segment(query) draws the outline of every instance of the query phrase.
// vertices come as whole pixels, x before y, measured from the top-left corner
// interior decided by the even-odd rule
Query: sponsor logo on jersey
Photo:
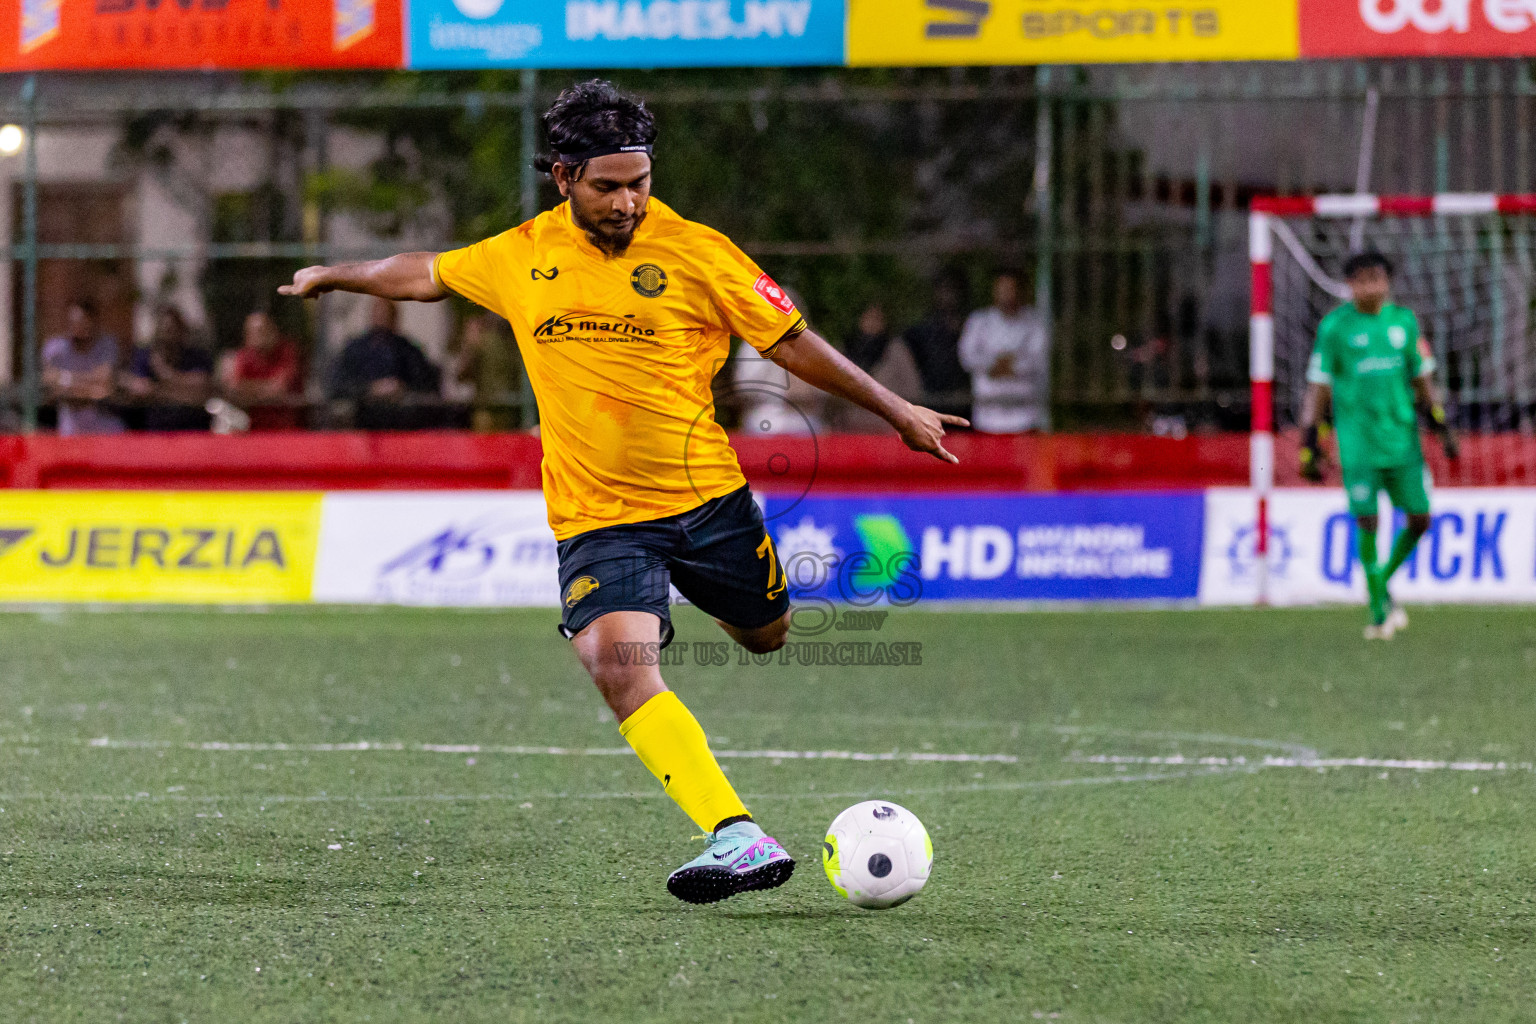
[[[596,579],[590,576],[580,576],[567,587],[563,599],[564,607],[571,608],[591,593],[598,589],[600,585]]]
[[[558,277],[560,271],[557,266],[544,271],[534,268],[531,271],[531,279],[535,281],[543,280],[552,281]]]
[[[549,317],[535,329],[534,336],[539,343],[559,342],[566,340],[592,342],[617,342],[654,340],[655,330],[634,322],[634,314],[620,315],[585,312],[573,312]]]
[[[666,291],[669,281],[668,276],[662,268],[654,264],[647,263],[636,266],[631,275],[630,281],[634,290],[643,297],[652,298],[658,297]]]
[[[1366,333],[1357,333],[1350,338],[1350,345],[1357,348],[1366,348],[1369,344],[1369,335]]]
[[[1362,359],[1356,364],[1355,371],[1358,375],[1392,373],[1402,369],[1404,365],[1403,357],[1397,354],[1385,356],[1374,356]]]
[[[754,291],[772,307],[785,314],[792,314],[796,307],[785,291],[772,280],[765,272],[759,276],[754,285]]]
[[[1407,332],[1405,328],[1400,325],[1394,325],[1388,328],[1388,338],[1391,345],[1395,348],[1400,350],[1406,347],[1407,341]]]

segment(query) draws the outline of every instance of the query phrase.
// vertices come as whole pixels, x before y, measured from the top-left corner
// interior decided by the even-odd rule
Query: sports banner
[[[313,593],[315,601],[468,607],[491,606],[559,606],[556,549],[541,492],[333,494],[326,497]]]
[[[1294,59],[1299,55],[1296,0],[1052,0],[849,0],[848,63],[852,65],[974,65]],[[1341,3],[1353,0],[1317,0]]]
[[[1453,488],[1432,492],[1432,527],[1393,582],[1393,595],[1406,602],[1536,602],[1536,490],[1515,488]],[[1277,490],[1270,503],[1269,593],[1271,602],[1280,605],[1338,601],[1365,602],[1365,582],[1356,551],[1354,523],[1341,488]],[[1199,597],[1202,604],[1252,604],[1257,598],[1256,501],[1247,489],[1212,489],[1206,496],[1206,539]],[[1377,544],[1383,554],[1391,547],[1385,527]],[[1393,524],[1391,508],[1383,503],[1380,523]]]
[[[0,0],[0,70],[60,69],[99,70],[138,69],[397,68],[402,60],[402,0]]]
[[[300,602],[309,600],[320,524],[321,494],[260,493],[0,491],[0,598],[6,601],[224,603]]]
[[[985,494],[932,496],[868,495],[820,498],[766,498],[766,514],[784,569],[792,601],[910,604],[920,601],[982,600],[1092,601],[1099,600],[1193,600],[1198,593],[1205,499],[1199,491],[1169,493],[1049,495]]]
[[[1536,0],[1300,0],[1300,34],[1302,55],[1309,57],[1377,57],[1404,56],[1510,57],[1536,55]]]
[[[839,65],[844,61],[845,0],[411,0],[407,65],[413,68],[456,68],[519,66],[542,68]]]

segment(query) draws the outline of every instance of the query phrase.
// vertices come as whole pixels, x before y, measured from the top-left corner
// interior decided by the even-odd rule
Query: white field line
[[[1536,772],[1536,762],[1454,761],[1415,759],[1294,757],[1268,755],[1261,758],[1170,755],[1164,756],[1099,755],[1071,755],[1063,760],[1077,764],[1101,764],[1123,766],[1174,766],[1249,769],[1279,768],[1322,769],[1350,768],[1391,769],[1415,771],[1504,772]]]
[[[591,747],[585,748],[549,746],[417,743],[366,741],[343,743],[226,742],[216,741],[175,743],[170,741],[124,740],[99,737],[82,742],[93,748],[118,749],[179,749],[216,752],[285,752],[308,753],[391,752],[485,755],[596,757],[630,757],[634,754],[630,747]],[[748,750],[724,749],[713,751],[718,759],[795,760],[820,760],[878,762],[954,763],[989,763],[1016,764],[1020,759],[1015,755],[904,751],[866,752],[839,750],[804,751],[768,749]]]
[[[666,799],[666,794],[658,790],[638,792],[567,793],[563,792],[453,794],[323,794],[315,795],[271,794],[200,795],[196,794],[97,794],[32,792],[0,793],[0,811],[6,802],[171,803],[210,804],[226,803],[291,804],[328,803],[357,804],[516,802],[586,800],[590,801]],[[866,790],[842,792],[741,793],[744,800],[792,801],[935,795],[1051,789],[1055,788],[1167,781],[1203,774],[1220,774],[1237,768],[1196,768],[1187,770],[1131,775],[1127,774],[935,787]]]

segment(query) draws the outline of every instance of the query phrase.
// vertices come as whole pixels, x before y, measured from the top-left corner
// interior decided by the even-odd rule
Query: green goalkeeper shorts
[[[1343,481],[1351,514],[1357,517],[1378,515],[1378,492],[1385,490],[1393,506],[1408,515],[1427,515],[1430,511],[1426,470],[1422,459],[1411,463],[1392,467],[1343,467]]]

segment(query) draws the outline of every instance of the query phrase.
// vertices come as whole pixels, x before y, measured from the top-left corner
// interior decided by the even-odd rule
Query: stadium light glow
[[[7,156],[14,155],[21,151],[25,143],[25,133],[21,127],[15,124],[6,124],[0,127],[0,154]]]

